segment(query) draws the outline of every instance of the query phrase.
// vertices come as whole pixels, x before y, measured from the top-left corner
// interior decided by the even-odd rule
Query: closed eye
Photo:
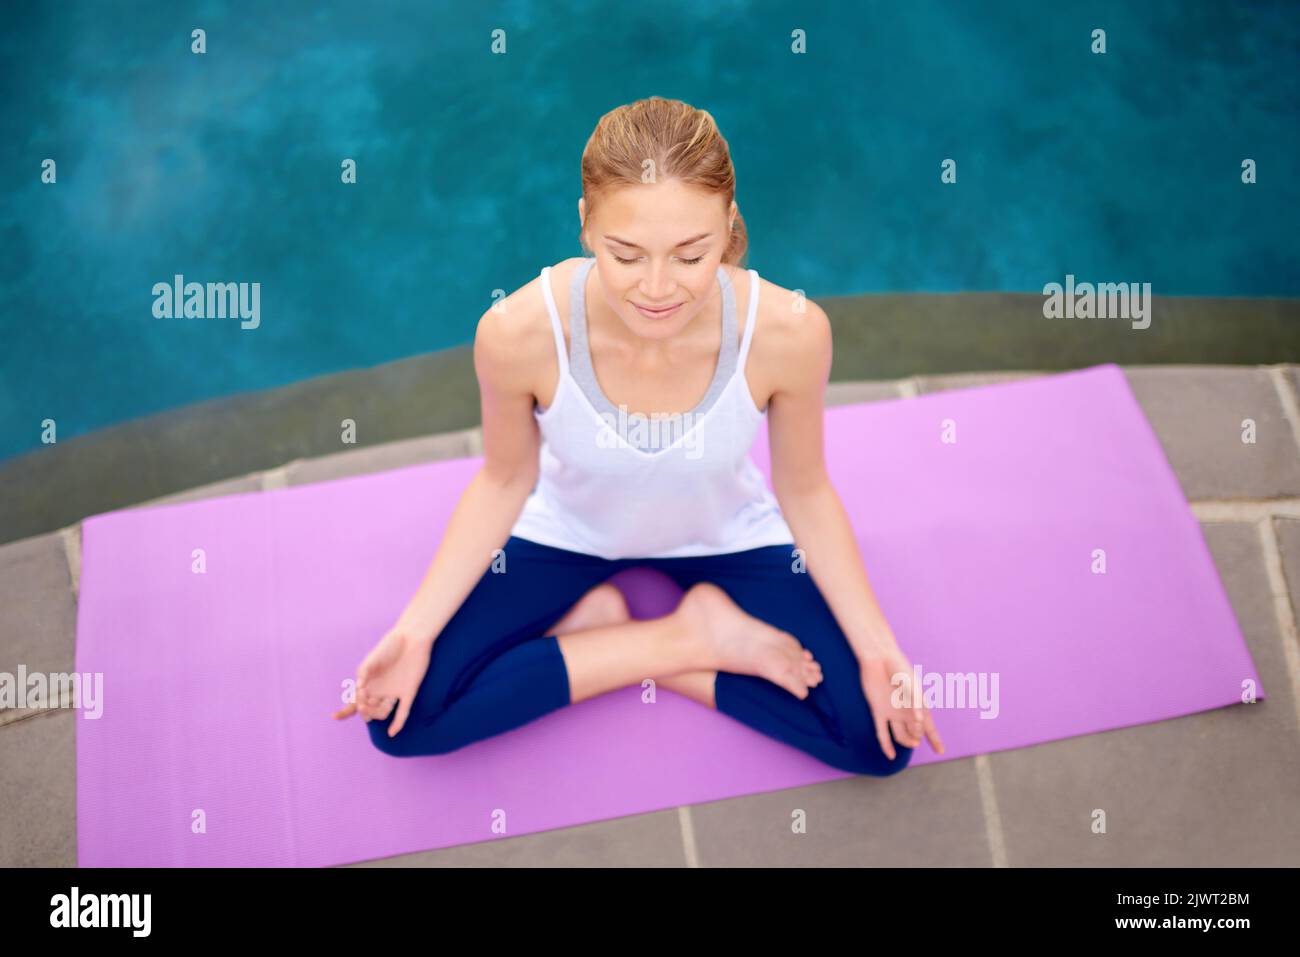
[[[685,259],[680,261],[688,265],[694,265],[700,263],[705,256],[702,255],[693,259]],[[616,261],[625,265],[634,263],[637,259],[624,259],[614,254],[612,254]]]

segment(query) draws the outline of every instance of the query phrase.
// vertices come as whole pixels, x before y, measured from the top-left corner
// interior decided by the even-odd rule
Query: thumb
[[[374,677],[376,672],[382,669],[387,663],[388,656],[382,643],[369,652],[358,667],[357,671],[358,677],[358,684],[365,685]]]

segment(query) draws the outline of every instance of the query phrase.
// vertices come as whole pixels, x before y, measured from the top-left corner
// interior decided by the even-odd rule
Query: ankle
[[[668,658],[678,665],[677,672],[710,670],[715,666],[712,646],[702,639],[698,611],[686,603],[679,603],[678,607],[660,620],[665,624],[664,639]]]

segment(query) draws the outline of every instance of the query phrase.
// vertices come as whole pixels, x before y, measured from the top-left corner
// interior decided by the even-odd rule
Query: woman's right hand
[[[405,724],[414,698],[428,669],[431,653],[431,642],[416,639],[409,630],[397,626],[385,634],[358,667],[354,701],[333,714],[339,721],[359,712],[365,720],[384,720],[397,706],[397,713],[388,730],[388,737],[396,736]]]

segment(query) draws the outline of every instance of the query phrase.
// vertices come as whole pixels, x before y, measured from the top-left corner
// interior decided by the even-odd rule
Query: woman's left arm
[[[868,652],[897,648],[897,640],[872,591],[846,510],[827,473],[824,452],[824,396],[832,360],[831,327],[823,309],[806,300],[807,310],[779,336],[785,340],[777,383],[769,402],[768,411],[772,487],[798,547],[802,550],[806,566],[860,659]]]
[[[807,311],[784,322],[785,328],[765,338],[769,346],[782,346],[773,357],[773,389],[768,408],[772,487],[809,572],[853,649],[862,668],[864,691],[872,705],[883,750],[893,757],[885,725],[892,727],[900,743],[913,747],[924,734],[939,753],[944,751],[931,717],[911,684],[911,668],[871,588],[849,517],[827,473],[824,451],[824,396],[832,360],[832,340],[829,319],[817,304],[805,300]],[[903,708],[895,703],[890,691],[899,682],[906,688]]]

